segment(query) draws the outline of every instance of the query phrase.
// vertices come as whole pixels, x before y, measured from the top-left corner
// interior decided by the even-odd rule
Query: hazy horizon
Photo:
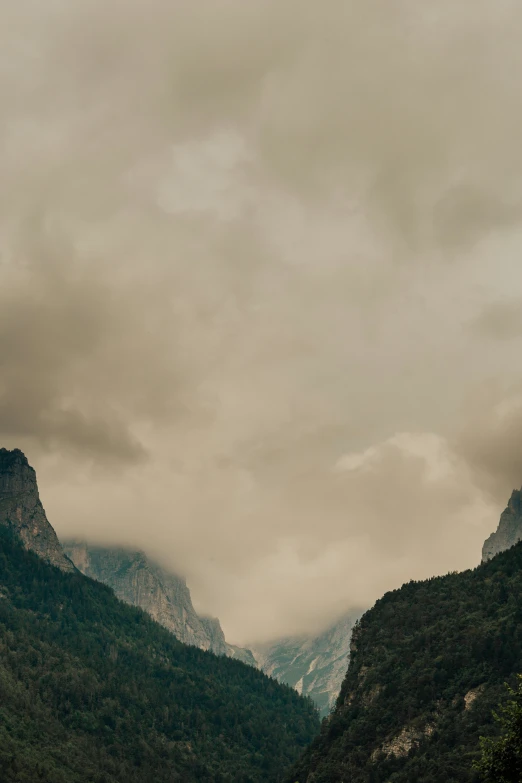
[[[513,489],[522,486],[522,375],[515,360],[522,345],[522,158],[518,76],[522,47],[522,7],[513,0],[444,1],[429,9],[409,0],[332,0],[326,5],[307,0],[181,0],[175,4],[162,0],[21,0],[0,6],[0,132],[0,445],[23,448],[38,475],[42,500],[57,534],[140,547],[186,577],[198,610],[219,617],[228,640],[236,643],[316,630],[352,607],[366,606],[403,582],[474,566]]]

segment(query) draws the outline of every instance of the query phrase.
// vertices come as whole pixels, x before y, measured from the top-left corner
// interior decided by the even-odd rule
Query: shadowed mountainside
[[[75,571],[67,574],[24,549],[15,533],[0,527],[0,779],[6,783],[140,783],[215,783],[232,782],[273,783],[318,731],[319,721],[311,703],[248,665],[183,644],[143,612],[118,600],[109,588]]]
[[[517,674],[522,671],[522,541],[473,570],[406,584],[400,589],[388,593],[363,615],[353,632],[349,667],[334,712],[323,724],[319,735],[287,778],[288,783],[382,782],[471,783],[480,779],[471,766],[479,751],[479,736],[492,734],[496,731],[491,712],[505,696],[505,681],[515,685]]]

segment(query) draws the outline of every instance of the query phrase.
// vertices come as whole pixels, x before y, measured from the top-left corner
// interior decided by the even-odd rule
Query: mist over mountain
[[[335,704],[348,666],[350,643],[353,626],[360,613],[351,612],[337,621],[318,636],[289,637],[273,641],[265,645],[254,647],[253,653],[260,668],[267,674],[295,688],[298,692],[311,698],[318,707],[321,715],[325,718]]]
[[[522,48],[522,8],[513,0],[441,0],[433,9],[413,0],[358,0],[321,4],[314,0],[177,0],[21,0],[0,4],[0,103],[3,118],[0,151],[0,436],[3,446],[22,448],[37,468],[47,511],[59,535],[145,551],[175,573],[186,574],[197,611],[219,618],[227,639],[238,643],[317,633],[351,607],[366,606],[406,580],[473,566],[491,520],[521,477],[522,383],[516,356],[522,347],[520,245],[522,173],[519,55]]]
[[[522,424],[522,173],[521,0],[327,0],[9,0],[0,3],[0,444],[0,682],[0,782],[19,783],[282,783],[412,783],[478,783],[471,772],[480,734],[492,732],[491,707],[522,666],[521,598],[522,488]],[[315,742],[302,752],[318,726],[313,701],[325,718]]]
[[[199,781],[278,781],[283,770],[311,740],[319,725],[312,703],[248,665],[194,646],[200,632],[206,631],[208,646],[219,634],[215,621],[198,624],[185,583],[171,575],[170,581],[140,554],[81,550],[81,565],[88,571],[90,561],[143,594],[158,598],[166,620],[189,620],[176,628],[191,635],[191,644],[184,644],[144,612],[118,600],[111,589],[79,572],[65,555],[39,501],[35,474],[21,450],[0,451],[0,649],[0,685],[2,708],[0,727],[0,779],[6,783],[65,783],[144,782]],[[168,608],[169,591],[185,602]]]
[[[327,783],[344,780],[361,783],[371,780],[434,783],[445,781],[476,782],[483,780],[472,767],[480,752],[480,736],[493,737],[498,733],[492,715],[499,702],[506,700],[505,682],[515,685],[522,669],[522,519],[520,513],[520,491],[514,491],[497,529],[485,542],[482,564],[474,569],[421,581],[411,581],[397,590],[387,593],[355,624],[350,645],[350,661],[334,711],[323,724],[319,735],[287,778],[288,783]]]
[[[161,567],[143,553],[121,548],[109,548],[90,545],[84,542],[67,540],[62,542],[64,552],[82,573],[111,587],[120,599],[147,612],[152,618],[173,633],[181,642],[211,651],[218,655],[227,655],[255,666],[255,661],[250,651],[228,644],[217,618],[199,617],[195,611],[185,579]]]
[[[66,540],[62,542],[65,553],[81,572],[111,587],[119,598],[146,611],[151,617],[173,633],[182,642],[237,659],[259,668],[268,675],[310,697],[320,710],[321,715],[327,715],[336,701],[347,668],[351,631],[357,615],[352,613],[343,617],[317,637],[305,635],[274,640],[270,644],[256,646],[252,651],[227,643],[218,619],[198,616],[193,607],[189,590],[185,580],[155,563],[143,553],[121,548],[95,546],[79,541]]]
[[[263,783],[280,780],[280,772],[305,745],[319,728],[313,707],[290,688],[283,687],[250,666],[178,642],[173,635],[142,612],[119,601],[107,587],[76,572],[63,572],[23,549],[20,540],[5,528],[0,528],[0,620],[2,716],[0,723],[0,779],[6,783],[38,781],[77,783],[108,780],[117,782],[156,783],[245,780]]]

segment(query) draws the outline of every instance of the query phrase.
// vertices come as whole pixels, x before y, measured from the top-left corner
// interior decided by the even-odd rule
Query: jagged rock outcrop
[[[522,490],[514,490],[508,503],[507,507],[501,516],[497,530],[488,537],[483,546],[482,555],[482,562],[486,562],[496,555],[512,547],[522,539]]]
[[[9,450],[2,448],[0,452],[0,524],[9,528],[17,534],[26,548],[33,551],[51,564],[65,571],[75,571],[74,566],[64,553],[54,530],[47,518],[39,496],[35,470],[30,465],[25,455],[19,449]]]
[[[408,727],[404,727],[398,735],[390,740],[383,743],[381,747],[372,752],[371,760],[376,762],[382,753],[387,759],[393,756],[399,758],[407,757],[412,750],[417,748],[424,739],[432,736],[435,727],[431,724],[427,724],[423,729]]]
[[[350,650],[350,643],[352,628],[359,614],[351,613],[344,616],[321,634],[313,637],[307,636],[287,637],[268,644],[256,647],[253,651],[259,666],[265,672],[279,681],[292,686],[300,693],[309,696],[317,705],[322,716],[326,716],[334,705],[342,684],[347,669]]]
[[[173,633],[180,641],[218,654],[237,658],[255,666],[255,662],[250,651],[235,647],[227,643],[218,619],[199,616],[194,609],[189,589],[183,578],[165,569],[147,557],[145,553],[126,549],[93,546],[77,541],[64,541],[64,550],[82,573],[110,586],[121,600],[143,609],[156,621]]]

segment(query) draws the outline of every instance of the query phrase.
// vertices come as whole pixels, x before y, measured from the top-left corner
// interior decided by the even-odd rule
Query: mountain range
[[[66,572],[77,569],[88,576],[110,586],[121,600],[141,608],[183,642],[218,654],[238,659],[253,666],[311,698],[324,716],[328,714],[338,694],[348,659],[351,632],[354,616],[344,616],[320,635],[290,637],[274,640],[269,645],[257,645],[254,652],[231,644],[226,641],[218,618],[199,617],[193,608],[190,592],[183,577],[166,570],[144,553],[119,547],[102,547],[75,540],[65,540],[62,547],[54,530],[48,521],[40,499],[35,472],[21,451],[0,449],[0,523],[17,532],[26,547]]]
[[[119,600],[110,588],[82,574],[65,555],[40,503],[35,474],[22,452],[1,450],[0,457],[0,778],[3,783],[212,783],[275,783],[317,732],[320,723],[311,701],[240,661],[183,643],[141,610]]]
[[[35,474],[22,452],[0,449],[0,780],[10,783],[197,783],[344,783],[478,783],[480,776],[473,766],[480,754],[480,736],[495,736],[494,708],[507,698],[505,684],[515,685],[522,668],[522,492],[514,491],[495,531],[484,544],[482,563],[474,569],[410,583],[386,594],[361,616],[347,615],[317,637],[289,637],[244,652],[227,644],[217,619],[201,617],[194,611],[186,582],[140,553],[70,542],[64,552],[41,504]],[[335,705],[320,726],[309,695],[314,693],[325,714],[347,663],[346,642],[351,636],[348,666]],[[263,673],[250,665],[254,656]],[[285,679],[292,688],[276,682]]]
[[[141,608],[183,642],[217,654],[239,659],[246,663],[259,668],[268,675],[295,688],[298,692],[311,698],[323,716],[327,715],[335,702],[347,667],[351,631],[356,614],[345,615],[319,635],[306,635],[276,639],[265,645],[257,645],[251,650],[227,643],[218,619],[198,615],[194,609],[189,589],[184,578],[166,569],[142,552],[124,548],[95,546],[81,541],[65,539],[63,543],[64,552],[81,572],[111,587],[120,600]]]

